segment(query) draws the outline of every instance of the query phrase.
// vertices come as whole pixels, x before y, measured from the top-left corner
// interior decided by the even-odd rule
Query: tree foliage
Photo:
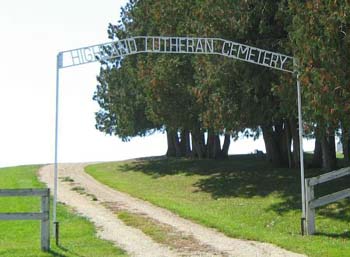
[[[97,128],[107,133],[114,134],[126,139],[139,135],[143,136],[156,130],[166,130],[168,135],[168,156],[186,156],[215,158],[226,156],[231,136],[235,136],[241,131],[247,131],[256,137],[262,134],[265,142],[268,160],[279,166],[297,166],[300,158],[298,151],[291,151],[300,147],[298,139],[295,77],[262,67],[216,56],[208,56],[140,54],[104,63],[98,78],[99,83],[94,98],[100,104],[101,110],[96,114]],[[108,31],[109,37],[114,40],[141,35],[201,36],[222,38],[294,56],[302,85],[303,103],[308,134],[317,138],[317,144],[324,168],[330,168],[336,164],[331,162],[334,155],[334,131],[340,127],[345,149],[350,146],[349,133],[350,92],[349,79],[349,27],[350,7],[347,1],[246,0],[248,1],[228,0],[219,1],[171,0],[130,0],[122,10],[121,19],[116,25],[110,24]],[[226,135],[224,145],[220,146],[219,135]]]
[[[323,146],[322,149],[325,154],[330,151],[332,156],[330,162],[324,159],[324,166],[335,167],[334,140],[334,131],[340,126],[342,126],[345,137],[344,146],[348,145],[348,140],[350,105],[349,69],[350,59],[349,23],[350,5],[348,1],[309,1],[305,2],[291,1],[289,5],[291,14],[293,15],[293,22],[291,28],[291,41],[301,74],[301,80],[303,87],[303,94],[307,119],[312,122],[316,128],[321,142]],[[350,158],[347,152],[346,159]]]

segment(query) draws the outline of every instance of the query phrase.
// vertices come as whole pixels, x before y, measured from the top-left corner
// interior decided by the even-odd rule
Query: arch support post
[[[60,68],[61,68],[63,64],[63,59],[62,54],[60,51],[57,56],[56,69],[56,92],[55,113],[55,129],[54,160],[54,188],[53,209],[53,228],[56,244],[57,246],[59,243],[59,223],[57,220],[57,206],[58,184],[58,138],[59,116],[59,76]]]
[[[299,138],[300,166],[301,188],[302,215],[301,218],[301,231],[302,235],[304,235],[306,230],[306,221],[305,190],[305,180],[304,161],[303,140],[303,126],[302,111],[301,90],[299,74],[297,71],[297,88],[298,110],[298,122]]]

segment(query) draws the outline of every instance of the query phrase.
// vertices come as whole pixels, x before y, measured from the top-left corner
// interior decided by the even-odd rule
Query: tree
[[[335,131],[341,123],[343,134],[343,139],[345,143],[345,152],[347,152],[348,140],[350,101],[349,74],[348,70],[350,59],[349,17],[350,11],[350,4],[346,1],[314,1],[305,1],[307,2],[293,1],[289,1],[289,8],[293,15],[293,22],[290,31],[291,42],[295,52],[295,56],[298,60],[298,66],[301,74],[301,78],[306,115],[307,119],[315,124],[322,150],[322,160],[323,168],[329,170],[335,168],[336,164],[334,141]]]
[[[143,93],[145,97],[139,97],[144,105],[146,120],[154,124],[159,124],[167,130],[168,144],[167,155],[172,156],[187,156],[191,155],[200,158],[206,157],[211,158],[225,157],[228,153],[230,138],[229,131],[224,128],[210,125],[203,120],[204,114],[208,112],[209,107],[201,99],[201,86],[194,80],[195,66],[194,57],[177,55],[169,56],[152,55],[146,57],[133,58],[136,69],[129,66],[125,70],[122,62],[120,71],[126,72],[126,77],[135,76],[135,84],[127,80],[122,81],[130,84],[122,86],[130,89],[136,84],[142,84],[142,90],[137,93]],[[131,1],[122,12],[122,19],[120,25],[110,25],[109,34],[112,39],[140,34],[190,34],[192,28],[191,12],[197,9],[199,2],[195,1]],[[107,105],[100,115],[106,113],[113,113],[117,116],[124,115],[121,106],[130,104],[126,101],[120,101],[119,108],[112,108],[113,104]],[[226,133],[224,144],[221,149],[219,138],[221,133]],[[118,90],[115,86],[108,88],[100,86],[108,91]],[[109,69],[102,72],[109,73],[111,77],[116,76]],[[192,149],[190,149],[190,133],[192,137]],[[133,124],[135,129],[144,127]],[[205,132],[208,136],[206,142],[204,138]],[[106,76],[101,76],[101,84]],[[106,95],[100,94],[102,100]],[[110,66],[117,67],[111,62]],[[110,123],[105,123],[107,128]],[[139,134],[143,135],[142,130]],[[177,19],[173,19],[176,15]]]
[[[292,141],[295,149],[299,149],[299,142],[296,119],[296,96],[295,91],[285,99],[284,95],[291,92],[292,76],[285,74],[281,77],[279,72],[274,72],[265,68],[238,61],[199,57],[196,64],[197,78],[198,82],[201,86],[200,91],[207,103],[215,102],[204,115],[203,120],[207,120],[210,124],[236,131],[244,130],[249,127],[254,131],[260,131],[259,126],[262,130],[266,147],[268,160],[278,166],[299,166],[299,151],[292,152],[291,147]],[[288,40],[287,25],[290,21],[290,16],[281,15],[280,9],[285,6],[285,1],[223,1],[217,2],[203,1],[200,11],[208,12],[207,15],[200,15],[196,24],[209,37],[218,33],[227,39],[254,46],[273,51],[288,53],[292,52],[286,47]],[[290,99],[294,99],[290,105]],[[284,79],[287,75],[288,79]]]
[[[297,105],[295,77],[282,73],[271,71],[266,68],[216,56],[197,56],[142,54],[115,61],[107,62],[106,68],[101,70],[99,85],[95,98],[100,103],[102,110],[97,114],[99,129],[112,132],[126,138],[136,135],[144,135],[156,129],[167,130],[169,156],[195,156],[199,158],[217,158],[227,156],[231,136],[250,129],[256,137],[263,135],[267,152],[267,160],[278,166],[298,167],[300,158],[297,116]],[[303,2],[294,0],[284,1],[259,0],[237,1],[195,1],[147,0],[139,1],[131,0],[122,11],[120,24],[109,26],[109,37],[115,39],[139,35],[162,35],[220,37],[280,53],[296,56],[302,83],[305,124],[311,128],[309,133],[316,137],[314,164],[322,159],[323,167],[329,170],[336,165],[334,142],[334,133],[340,126],[347,161],[349,157],[350,138],[350,123],[348,116],[350,110],[349,73],[345,67],[349,67],[349,3],[342,1],[329,2],[316,0]],[[219,135],[225,135],[225,142],[221,147]],[[122,99],[123,93],[129,100]]]
[[[143,96],[143,86],[134,78],[137,76],[130,75],[136,71],[131,67],[129,67],[130,63],[129,60],[125,60],[120,68],[111,68],[101,69],[98,79],[99,84],[93,98],[99,105],[101,109],[96,114],[96,128],[101,131],[111,135],[117,135],[126,141],[135,136],[144,136],[162,128],[160,125],[153,122],[146,115],[146,100]]]

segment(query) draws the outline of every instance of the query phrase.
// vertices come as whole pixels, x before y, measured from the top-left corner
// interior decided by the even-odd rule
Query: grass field
[[[289,250],[317,257],[333,257],[350,256],[350,201],[346,200],[332,204],[317,210],[316,227],[318,233],[314,236],[302,237],[300,233],[301,200],[300,193],[300,180],[299,169],[276,169],[269,166],[265,161],[249,156],[236,156],[223,161],[173,159],[146,161],[134,161],[98,164],[86,167],[86,171],[104,184],[173,211],[181,216],[191,219],[210,227],[214,227],[230,236],[273,243]],[[341,181],[329,183],[316,190],[316,196],[340,190],[349,185],[349,179],[342,179]],[[321,173],[317,170],[307,170],[306,178]]]
[[[60,222],[60,247],[55,246],[52,237],[51,244],[51,252],[45,253],[40,250],[40,221],[0,221],[0,256],[13,257],[39,257],[44,256],[75,257],[97,257],[101,256],[106,257],[127,256],[122,250],[118,249],[108,242],[97,238],[95,229],[92,224],[85,219],[76,215],[65,206],[58,205],[58,219]],[[13,188],[40,188],[44,186],[36,179],[36,173],[39,167],[37,166],[20,166],[22,167],[4,168],[0,169],[0,189]],[[40,197],[0,197],[0,212],[38,212],[40,209]]]

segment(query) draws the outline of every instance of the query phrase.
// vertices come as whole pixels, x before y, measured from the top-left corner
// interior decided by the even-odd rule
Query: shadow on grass
[[[68,256],[57,252],[53,250],[49,250],[48,253],[49,253],[53,256],[58,257],[66,257]]]
[[[345,232],[340,234],[328,233],[318,232],[314,234],[317,236],[325,236],[338,239],[350,239],[350,232]]]
[[[182,174],[190,176],[195,175],[201,176],[194,185],[196,189],[193,193],[200,192],[210,193],[213,199],[234,197],[249,198],[257,196],[266,197],[272,194],[276,194],[282,201],[271,205],[268,209],[273,211],[281,215],[287,212],[301,209],[301,197],[300,174],[299,169],[274,168],[265,161],[256,157],[255,155],[235,155],[226,160],[199,160],[177,159],[173,158],[154,160],[144,160],[125,163],[118,166],[118,170],[125,172],[133,171],[142,172],[156,179],[163,176],[170,175]],[[343,201],[333,204],[334,209],[328,207],[320,209],[317,213],[323,216],[344,221],[350,221],[350,201]],[[348,187],[350,183],[350,176],[339,181],[322,184],[315,192],[316,196],[320,196],[338,191]],[[319,170],[311,169],[306,171],[305,177],[311,177],[323,173]]]
[[[60,245],[57,245],[59,246],[55,246],[64,252],[69,252],[70,255],[73,254],[73,256],[79,257],[83,257],[84,256],[80,255],[77,253],[73,251],[71,251],[68,249]],[[52,256],[57,257],[67,257],[67,255],[60,253],[59,253],[54,250],[51,249],[48,251]]]

